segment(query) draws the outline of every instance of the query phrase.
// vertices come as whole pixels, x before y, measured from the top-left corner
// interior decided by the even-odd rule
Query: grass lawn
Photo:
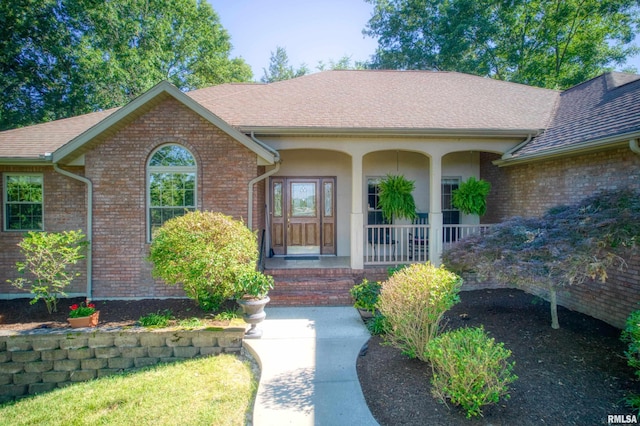
[[[252,406],[257,388],[257,382],[252,372],[250,363],[232,355],[223,354],[217,356],[173,363],[135,372],[111,376],[87,382],[74,384],[51,392],[27,398],[0,406],[0,425],[209,425],[245,425],[247,414]]]

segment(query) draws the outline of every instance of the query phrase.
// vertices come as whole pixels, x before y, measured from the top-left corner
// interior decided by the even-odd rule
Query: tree
[[[548,291],[551,305],[552,328],[559,328],[556,300],[557,289],[570,285],[579,285],[588,280],[607,281],[607,271],[614,267],[622,268],[626,265],[625,259],[637,252],[640,236],[640,193],[624,190],[600,193],[571,206],[561,206],[553,208],[540,218],[512,218],[492,228],[488,233],[467,237],[443,253],[443,263],[451,270],[459,274],[472,271],[478,274],[480,279],[493,279],[506,284],[526,287],[542,287]]]
[[[374,13],[363,33],[378,38],[378,47],[370,65],[374,68],[447,70],[463,72],[536,86],[560,89],[570,87],[624,62],[639,51],[637,47],[628,45],[633,40],[638,23],[638,0],[449,0],[365,0],[374,5]]]
[[[296,71],[293,66],[290,66],[288,56],[285,48],[277,46],[275,52],[271,51],[269,70],[263,69],[264,76],[260,80],[265,83],[269,83],[286,80],[309,74],[310,71],[306,65],[307,64],[302,64]]]
[[[162,80],[169,80],[183,91],[230,81],[249,81],[252,77],[251,69],[243,60],[229,58],[231,47],[229,35],[220,24],[218,16],[205,0],[178,0],[170,2],[159,0],[119,0],[106,2],[94,0],[19,0],[0,3],[0,70],[3,76],[0,86],[3,96],[0,106],[0,130],[52,120],[123,105]]]

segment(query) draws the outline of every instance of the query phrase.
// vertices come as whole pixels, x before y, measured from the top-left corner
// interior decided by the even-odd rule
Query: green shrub
[[[366,322],[366,326],[370,333],[374,335],[382,335],[386,334],[389,326],[386,317],[380,313],[378,313]]]
[[[357,284],[350,289],[350,294],[354,300],[354,307],[358,309],[364,310],[375,314],[376,306],[381,288],[381,284],[378,282],[370,282],[366,278],[359,284]]]
[[[84,247],[88,244],[83,233],[79,230],[58,233],[52,232],[28,232],[18,245],[26,261],[16,263],[17,271],[22,274],[28,272],[35,278],[32,280],[21,277],[14,280],[7,280],[14,286],[21,289],[26,285],[30,285],[30,290],[34,297],[30,303],[34,304],[40,299],[44,300],[49,313],[57,312],[57,305],[59,297],[66,297],[65,289],[79,273],[69,270],[70,266],[78,263],[84,256],[82,252]]]
[[[621,339],[628,345],[625,354],[628,365],[635,369],[635,373],[638,378],[640,378],[640,310],[636,310],[630,314],[626,321],[626,325],[621,335]]]
[[[141,326],[148,327],[155,327],[159,328],[166,327],[170,321],[173,317],[171,310],[166,309],[162,312],[151,313],[140,317],[139,322]]]
[[[424,356],[428,343],[439,332],[439,324],[444,313],[459,301],[458,293],[462,284],[462,278],[443,268],[438,268],[429,263],[424,264],[414,264],[395,273],[383,284],[378,301],[378,308],[388,321],[388,327],[385,339],[411,358],[418,358],[426,362]]]
[[[622,332],[621,337],[622,341],[628,345],[625,354],[629,366],[635,369],[635,373],[638,378],[640,378],[640,310],[636,310],[630,314],[626,321],[625,329]],[[640,395],[634,394],[629,394],[625,399],[626,404],[630,407],[636,410],[640,410]]]
[[[509,399],[508,385],[518,378],[512,373],[515,363],[507,361],[512,352],[506,349],[502,343],[497,343],[484,332],[483,327],[477,328],[464,328],[442,334],[431,341],[428,346],[428,357],[433,368],[432,388],[432,394],[446,404],[446,399],[466,410],[467,417],[481,415],[481,407],[499,402],[500,398]]]
[[[220,213],[194,211],[167,221],[154,235],[151,245],[149,259],[153,264],[153,276],[162,279],[169,285],[181,285],[188,297],[194,300],[205,310],[217,310],[224,302],[235,295],[237,278],[245,272],[255,270],[258,253],[256,235],[241,222]]]

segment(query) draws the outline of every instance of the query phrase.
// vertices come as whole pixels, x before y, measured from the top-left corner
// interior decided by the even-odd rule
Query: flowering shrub
[[[86,306],[82,306],[86,303],[82,302],[81,304],[74,304],[70,306],[70,310],[69,317],[72,318],[77,318],[89,316],[95,313],[96,309],[95,304],[87,301]]]

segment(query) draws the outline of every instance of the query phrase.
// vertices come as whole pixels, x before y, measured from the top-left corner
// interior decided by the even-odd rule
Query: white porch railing
[[[364,252],[365,256],[364,265],[402,264],[424,262],[429,261],[429,233],[430,225],[423,224],[391,225],[365,225],[365,232],[366,243]],[[457,241],[467,236],[479,233],[483,234],[493,225],[487,224],[480,225],[443,225],[442,233],[438,240],[437,254]]]

